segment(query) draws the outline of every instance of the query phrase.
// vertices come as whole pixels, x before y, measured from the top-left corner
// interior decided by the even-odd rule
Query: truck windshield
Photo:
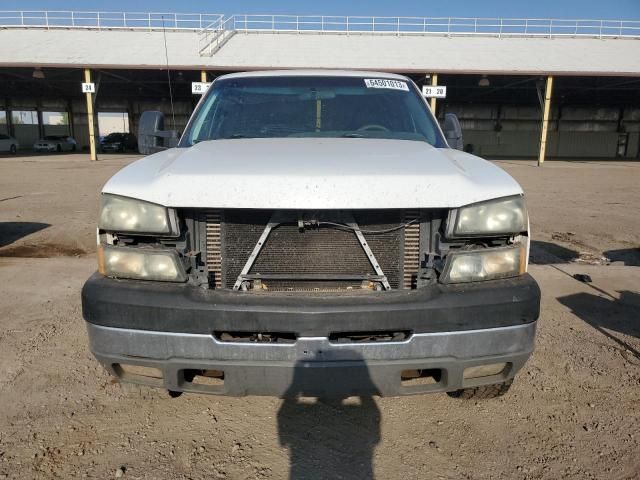
[[[183,137],[180,146],[188,147],[200,142],[223,139],[306,137],[381,138],[426,142],[437,147],[447,146],[425,103],[412,83],[402,80],[383,78],[300,76],[264,76],[222,79],[214,83],[196,112]]]

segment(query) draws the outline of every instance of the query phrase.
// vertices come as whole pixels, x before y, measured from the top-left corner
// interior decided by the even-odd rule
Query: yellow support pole
[[[94,116],[92,94],[88,92],[86,93],[87,109],[88,122],[89,136],[90,159],[94,161],[97,160],[96,143],[95,139]],[[91,83],[91,74],[90,69],[86,68],[85,67],[84,72],[85,83]]]
[[[548,124],[552,92],[553,82],[553,77],[548,75],[546,83],[544,103],[542,125],[540,140],[540,145],[538,162],[538,166],[540,166],[544,163],[545,159],[548,130]]]
[[[202,70],[201,73],[201,82],[206,83],[207,81],[207,72],[204,70]]]
[[[433,97],[430,100],[430,107],[435,117],[436,113],[436,99],[437,98]],[[436,74],[432,74],[431,80],[431,84],[432,86],[436,86],[438,81],[438,75]]]

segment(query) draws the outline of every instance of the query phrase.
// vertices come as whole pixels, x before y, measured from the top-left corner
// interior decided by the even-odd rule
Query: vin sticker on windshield
[[[397,80],[389,79],[364,79],[365,84],[367,88],[382,88],[398,90],[409,91],[408,86],[406,82]]]

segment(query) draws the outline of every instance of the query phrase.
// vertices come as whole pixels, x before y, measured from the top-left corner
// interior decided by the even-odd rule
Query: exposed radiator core
[[[294,220],[280,225],[273,229],[248,273],[266,275],[308,274],[328,276],[350,274],[364,275],[376,273],[353,232],[330,225],[302,229]],[[231,289],[274,211],[229,209],[224,211],[208,210],[205,215],[206,223],[206,258],[211,287]],[[393,229],[419,217],[419,211],[385,210],[367,211],[351,212],[389,282],[392,289],[411,288],[411,278],[417,271],[420,223],[414,223],[407,227],[374,234],[366,232]],[[342,278],[334,280],[287,280],[281,279],[265,282],[265,288],[274,291],[336,291],[348,289],[362,289],[362,280],[346,281]],[[344,223],[340,212],[322,211],[318,212],[304,212],[305,219]]]
[[[221,238],[221,228],[222,212],[219,210],[207,210],[205,215],[206,227],[206,261],[210,282],[215,288],[221,288],[222,284]]]
[[[406,289],[410,289],[412,285],[413,279],[418,273],[420,257],[419,251],[420,243],[420,223],[416,222],[406,227],[404,233],[404,264],[403,287]],[[404,222],[407,223],[419,217],[421,213],[417,210],[407,210],[404,214]]]

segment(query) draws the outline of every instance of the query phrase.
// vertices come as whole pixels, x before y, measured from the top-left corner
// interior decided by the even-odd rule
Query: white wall
[[[172,68],[234,70],[285,68],[338,68],[412,72],[542,74],[603,75],[640,75],[640,41],[629,39],[460,37],[404,35],[277,33],[236,33],[214,56],[201,56],[199,38],[196,32],[166,32],[169,62]],[[162,32],[85,30],[0,29],[0,66],[57,66],[135,68],[164,68],[166,59]]]

